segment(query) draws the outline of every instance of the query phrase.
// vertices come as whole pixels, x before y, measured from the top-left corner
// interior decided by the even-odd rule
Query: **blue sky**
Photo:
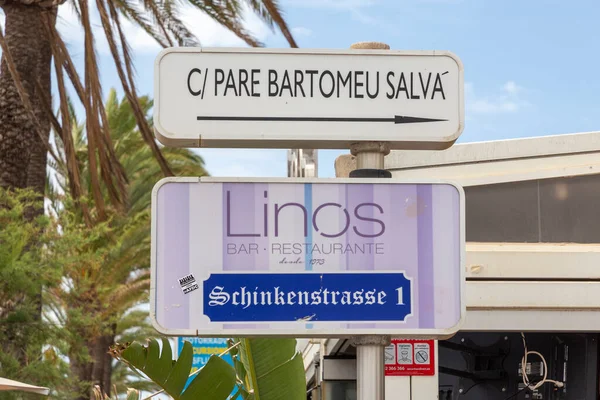
[[[370,40],[385,42],[394,49],[417,50],[449,50],[460,57],[465,67],[466,127],[458,143],[600,130],[600,76],[600,48],[598,28],[600,17],[600,2],[596,0],[505,0],[501,1],[483,0],[280,0],[299,45],[304,48],[348,48],[353,42]],[[271,176],[282,177],[286,175],[286,150],[233,150],[199,149],[212,176]],[[134,48],[139,90],[142,94],[153,94],[153,60],[160,49],[144,32],[128,24],[128,36]],[[203,46],[244,46],[241,41],[199,13],[187,9],[184,18],[199,38]],[[67,5],[61,8],[59,25],[77,58],[82,60],[81,34]],[[249,14],[246,20],[248,28],[269,47],[288,47],[280,33],[272,32],[255,17]],[[100,41],[102,79],[105,90],[119,85],[106,45]],[[348,151],[319,151],[319,177],[334,176],[333,165],[334,158]]]

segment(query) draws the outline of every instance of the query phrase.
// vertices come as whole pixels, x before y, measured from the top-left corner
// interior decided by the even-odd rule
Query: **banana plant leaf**
[[[219,357],[212,356],[207,363],[194,378],[186,389],[184,389],[192,368],[193,350],[192,346],[189,342],[185,342],[182,350],[176,362],[172,358],[172,351],[170,343],[167,339],[162,338],[162,352],[157,340],[149,339],[147,347],[135,341],[130,344],[122,345],[118,344],[113,347],[111,353],[113,357],[128,364],[130,368],[143,373],[160,387],[175,400],[224,400],[228,398],[234,388],[236,380],[236,373],[233,367]]]
[[[296,339],[278,339],[273,338],[267,339],[248,339],[240,338],[239,355],[244,371],[240,372],[240,366],[236,364],[238,377],[243,376],[249,392],[254,400],[306,400],[306,386],[304,366],[301,354],[296,351]],[[240,398],[245,398],[246,391],[242,391]]]

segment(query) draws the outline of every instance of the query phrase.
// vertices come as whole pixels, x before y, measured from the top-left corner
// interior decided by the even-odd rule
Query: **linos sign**
[[[350,50],[344,51],[288,49],[220,49],[173,48],[165,50],[157,57],[155,67],[155,87],[154,124],[157,137],[164,145],[192,147],[346,148],[355,141],[388,141],[393,149],[444,149],[450,147],[461,134],[464,124],[464,89],[462,64],[456,56],[447,52],[410,52],[387,50]]]
[[[152,217],[152,268],[151,313],[156,330],[168,335],[217,336],[248,336],[339,337],[364,334],[417,335],[447,337],[456,332],[464,315],[464,196],[462,189],[446,183],[403,183],[389,178],[376,181],[363,179],[309,180],[256,180],[196,178],[168,178],[158,183],[153,192]]]

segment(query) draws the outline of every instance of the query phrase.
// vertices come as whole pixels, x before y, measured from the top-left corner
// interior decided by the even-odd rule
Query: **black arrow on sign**
[[[385,122],[397,124],[436,122],[449,121],[445,119],[422,118],[420,117],[402,116],[397,115],[390,118],[362,117],[270,117],[226,116],[197,116],[197,121],[275,121],[298,122]]]

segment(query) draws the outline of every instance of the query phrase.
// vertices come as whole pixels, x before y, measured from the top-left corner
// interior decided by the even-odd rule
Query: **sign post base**
[[[358,400],[384,400],[385,396],[384,353],[384,348],[391,343],[391,336],[360,336],[352,338],[353,343],[356,347],[357,355],[357,396]]]

